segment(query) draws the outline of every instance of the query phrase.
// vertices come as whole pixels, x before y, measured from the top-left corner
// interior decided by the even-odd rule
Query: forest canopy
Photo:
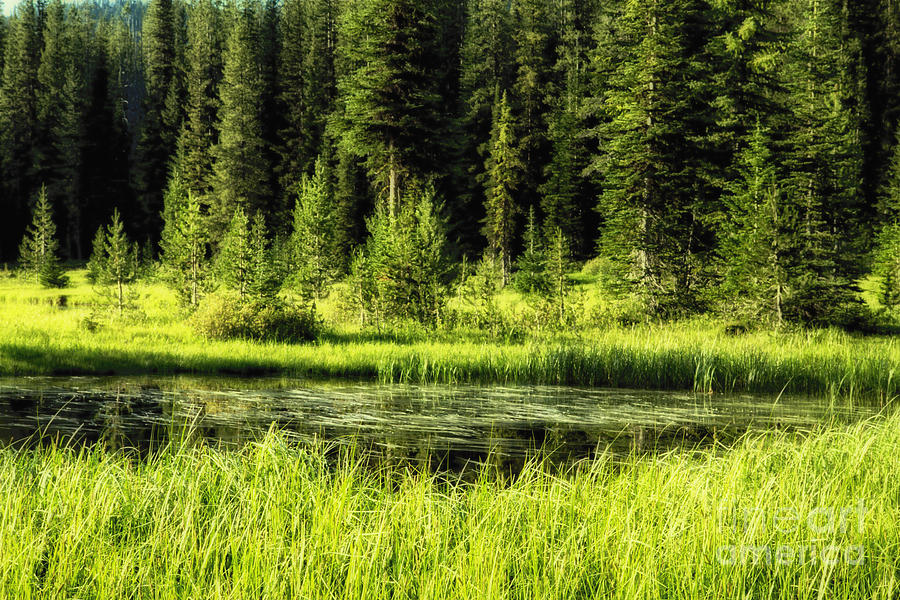
[[[612,289],[639,296],[650,314],[666,316],[716,309],[771,319],[814,323],[839,321],[853,311],[859,279],[873,272],[895,286],[900,208],[900,154],[896,150],[900,85],[900,6],[893,0],[265,0],[167,0],[70,3],[23,0],[0,19],[0,261],[14,262],[36,205],[53,206],[62,259],[87,260],[95,234],[117,210],[130,239],[181,258],[184,272],[201,270],[195,250],[219,256],[237,221],[267,244],[293,246],[297,274],[318,296],[328,280],[348,274],[361,250],[378,244],[379,218],[409,222],[409,239],[419,245],[432,227],[446,226],[448,243],[433,244],[443,256],[421,260],[446,275],[446,261],[495,256],[505,284],[522,265],[534,264],[535,239],[576,260],[598,259]],[[428,314],[431,300],[421,299],[412,313]],[[184,288],[197,298],[198,279]]]

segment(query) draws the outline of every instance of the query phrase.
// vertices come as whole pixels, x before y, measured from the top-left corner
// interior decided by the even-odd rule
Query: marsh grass
[[[386,382],[451,383],[559,384],[681,390],[721,393],[743,392],[807,394],[843,400],[861,398],[889,403],[900,391],[900,349],[891,336],[855,336],[832,330],[805,332],[754,332],[731,336],[720,321],[697,320],[668,324],[623,326],[599,324],[573,331],[536,334],[514,339],[493,339],[480,332],[461,330],[429,332],[414,328],[380,333],[330,321],[318,342],[306,344],[244,341],[211,341],[196,335],[172,294],[160,285],[138,286],[138,310],[123,317],[98,314],[82,271],[75,271],[64,307],[55,299],[59,292],[47,292],[14,278],[0,280],[0,375],[66,374],[173,374],[180,373],[252,375],[273,374],[304,378],[348,378]]]
[[[800,438],[776,433],[747,435],[734,447],[616,460],[606,454],[562,474],[534,460],[513,480],[485,469],[475,480],[463,481],[397,467],[371,468],[347,453],[335,462],[324,448],[292,445],[275,432],[237,452],[187,444],[173,444],[143,459],[97,446],[78,450],[53,445],[37,450],[0,449],[0,596],[14,598],[358,598],[366,600],[384,598],[897,598],[900,561],[900,454],[900,417],[846,427],[830,426]],[[779,563],[761,558],[722,564],[721,548],[814,548],[819,559]],[[866,506],[861,523],[853,519],[846,528],[809,526],[808,514],[860,505]],[[862,563],[821,561],[823,547],[862,547]],[[800,517],[794,523],[779,521],[788,509]]]

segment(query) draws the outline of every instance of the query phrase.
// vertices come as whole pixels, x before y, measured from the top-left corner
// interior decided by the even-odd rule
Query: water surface
[[[747,431],[773,429],[802,432],[825,422],[848,422],[877,414],[879,407],[846,406],[813,399],[760,396],[715,396],[686,393],[561,387],[445,386],[384,385],[340,383],[328,384],[276,379],[251,379],[79,377],[0,379],[0,444],[30,444],[53,439],[80,444],[103,443],[113,448],[132,448],[145,452],[175,437],[235,447],[257,438],[273,427],[299,443],[351,444],[385,460],[429,461],[435,467],[456,469],[488,459],[515,467],[538,448],[548,452],[557,460],[572,461],[606,451],[622,454],[729,443]]]

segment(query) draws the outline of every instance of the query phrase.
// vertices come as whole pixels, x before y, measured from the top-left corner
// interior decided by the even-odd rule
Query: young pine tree
[[[201,204],[197,196],[183,186],[177,172],[170,182],[165,198],[163,215],[164,227],[160,244],[162,269],[164,277],[177,292],[182,302],[191,308],[198,307],[202,295],[210,289],[209,266],[209,243]]]
[[[103,270],[106,253],[106,233],[102,224],[97,230],[92,243],[92,252],[89,260],[87,264],[87,280],[92,284],[97,284],[101,276]]]
[[[129,286],[136,280],[137,276],[133,254],[133,246],[126,234],[118,210],[114,209],[111,223],[107,226],[105,245],[105,255],[101,272],[98,281],[101,295],[109,299],[120,315],[131,303],[131,296]]]
[[[521,171],[522,165],[514,139],[514,125],[510,107],[505,92],[501,100],[495,107],[495,114],[490,155],[486,165],[487,172],[486,191],[486,220],[484,229],[490,248],[499,256],[504,286],[509,283],[515,232],[515,219],[518,212],[518,207],[514,194],[519,184],[518,178]]]
[[[411,319],[431,326],[439,322],[447,297],[449,270],[446,255],[446,227],[440,215],[440,206],[436,203],[433,189],[429,186],[423,190],[414,190],[406,195],[398,214],[392,216],[386,207],[379,207],[368,223],[370,235],[365,247],[363,258],[354,261],[353,279],[367,278],[359,288],[363,293],[362,299],[366,304],[360,308],[373,312],[377,323],[386,318]]]
[[[547,292],[550,286],[547,270],[547,259],[540,233],[535,216],[534,207],[529,209],[528,221],[524,236],[524,250],[515,263],[517,270],[514,281],[515,287],[518,291],[524,294],[535,294],[542,295]]]
[[[296,278],[303,296],[317,303],[327,292],[327,287],[335,272],[333,208],[324,161],[320,158],[316,162],[312,177],[304,177],[300,186],[300,192],[294,211],[294,223],[291,241],[296,269]]]
[[[236,10],[225,48],[223,78],[219,88],[221,99],[218,142],[214,149],[213,202],[210,216],[213,233],[220,233],[226,229],[238,206],[243,206],[252,213],[266,209],[272,197],[270,177],[272,170],[271,158],[263,136],[263,82],[259,61],[259,34],[252,4]]]
[[[572,269],[570,242],[561,229],[557,227],[551,234],[548,241],[547,262],[548,267],[547,274],[549,283],[548,290],[548,295],[560,324],[566,323],[566,319],[572,282],[569,278],[569,273]]]
[[[264,217],[258,211],[251,220],[240,206],[235,212],[221,245],[216,263],[218,275],[226,287],[236,292],[241,300],[259,300],[272,298],[277,294],[279,287],[268,241]]]
[[[65,276],[57,253],[59,244],[56,235],[56,229],[52,216],[52,209],[45,190],[43,186],[33,212],[33,219],[20,246],[20,262],[27,275],[36,277],[42,286],[50,288],[57,288],[66,287],[69,278]]]
[[[216,263],[216,269],[219,277],[226,287],[237,292],[240,298],[244,299],[248,292],[248,287],[251,280],[252,262],[253,254],[250,243],[250,221],[242,207],[238,207],[235,211],[221,244]]]
[[[274,248],[269,244],[267,229],[264,216],[261,212],[257,212],[252,219],[249,233],[250,251],[250,265],[249,280],[247,284],[247,291],[250,297],[256,300],[266,300],[274,298],[281,287],[274,259]]]

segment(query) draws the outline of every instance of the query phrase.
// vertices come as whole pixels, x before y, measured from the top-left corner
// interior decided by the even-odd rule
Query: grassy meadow
[[[621,325],[613,319],[590,319],[566,331],[533,331],[513,336],[493,337],[481,332],[456,328],[427,331],[415,328],[380,332],[360,326],[341,314],[338,301],[331,297],[318,308],[325,324],[318,341],[306,344],[207,340],[195,333],[173,294],[161,284],[138,285],[136,309],[119,318],[98,313],[95,293],[81,271],[71,271],[72,285],[64,290],[46,290],[15,276],[0,277],[0,374],[10,376],[46,374],[221,374],[244,375],[275,374],[303,378],[346,378],[387,382],[496,383],[560,384],[717,392],[797,393],[846,398],[865,397],[888,402],[900,389],[900,346],[889,336],[857,336],[834,330],[802,332],[759,331],[731,334],[721,321],[702,319],[665,324]],[[581,282],[586,314],[597,314],[600,301],[591,282]],[[507,312],[514,313],[526,304],[512,292],[506,292],[496,302]]]
[[[828,426],[800,438],[777,433],[748,435],[728,452],[712,449],[619,460],[605,455],[558,473],[535,460],[513,481],[487,471],[467,481],[391,467],[371,469],[348,454],[334,462],[322,448],[291,446],[275,432],[240,451],[174,444],[142,460],[96,447],[78,450],[55,447],[26,451],[7,448],[0,452],[0,596],[12,598],[306,598],[492,598],[678,598],[891,599],[900,594],[900,453],[900,419],[893,417],[846,427]]]

